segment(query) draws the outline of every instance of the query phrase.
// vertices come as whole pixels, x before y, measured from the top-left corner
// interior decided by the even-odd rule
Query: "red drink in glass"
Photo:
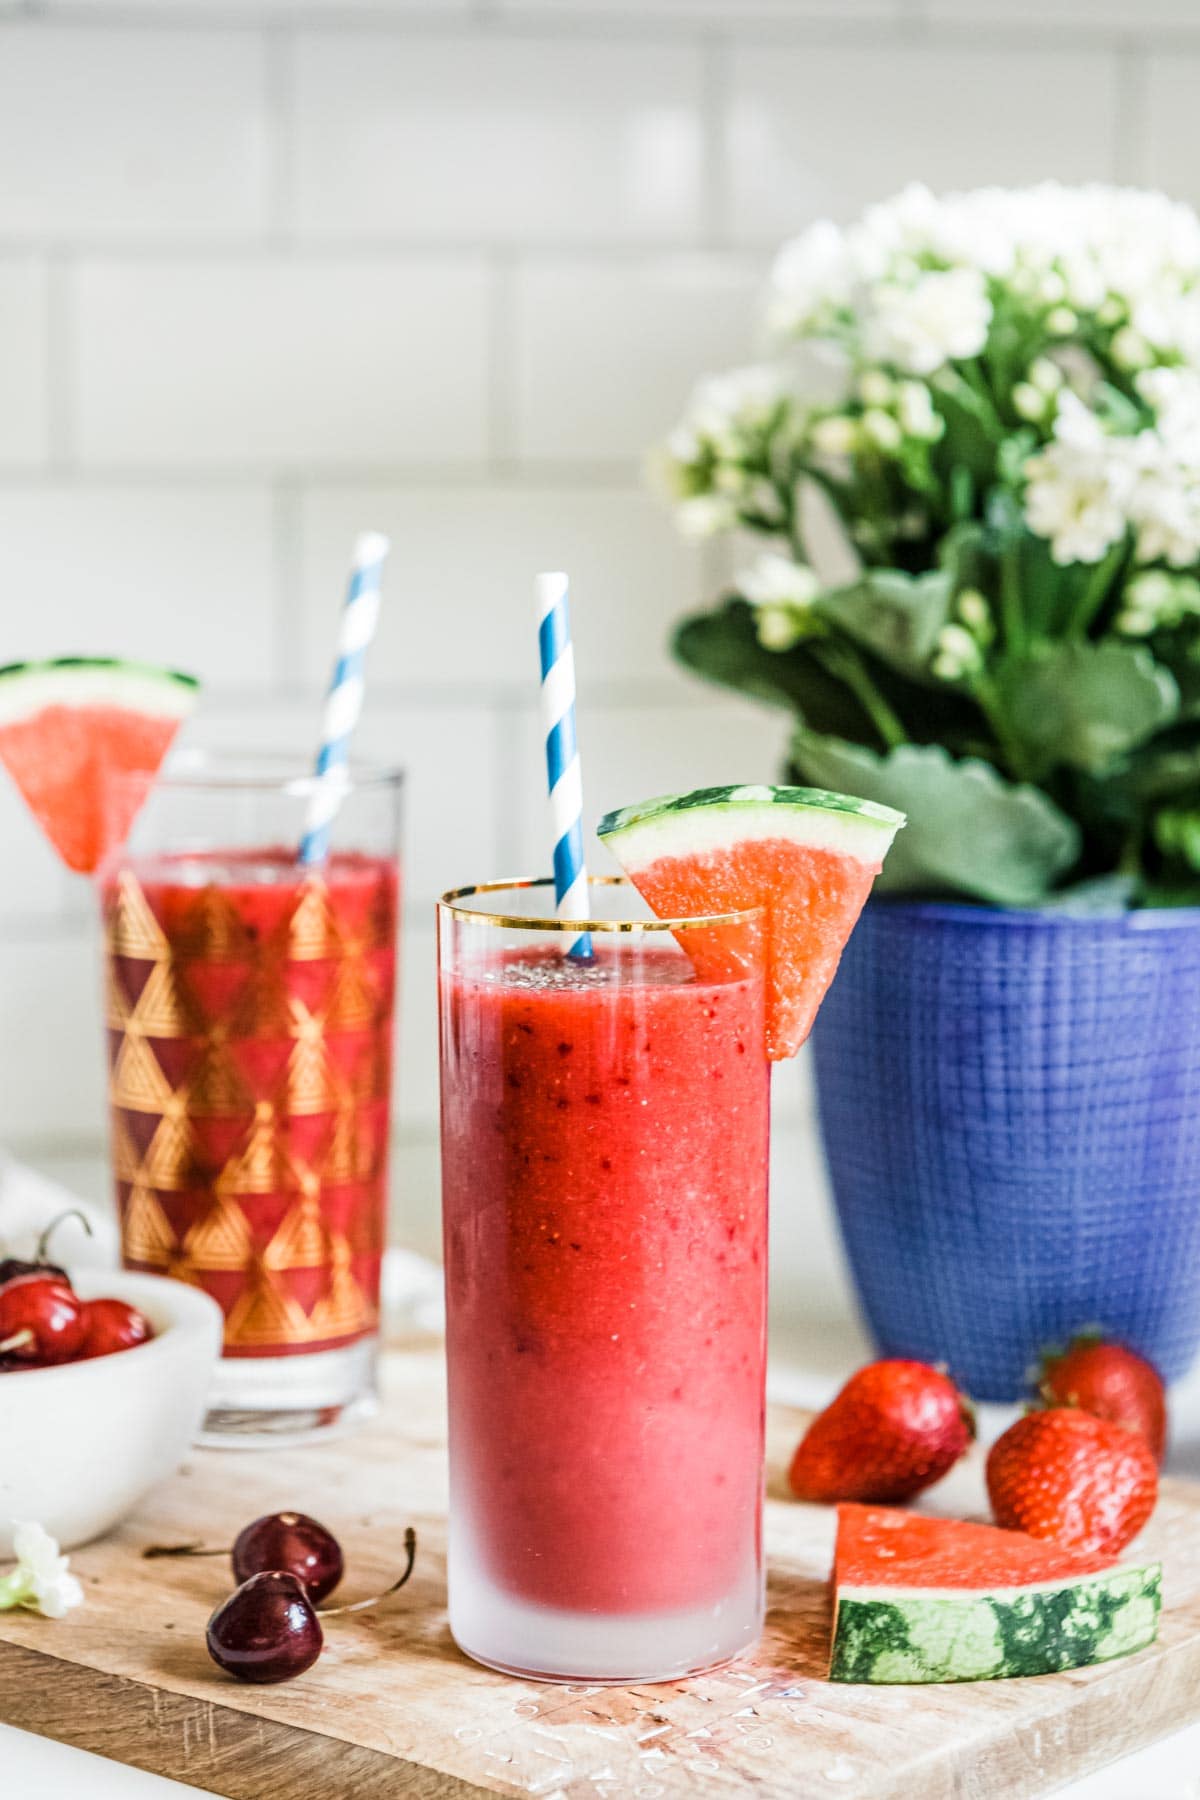
[[[751,955],[742,968],[701,975],[668,932],[597,933],[590,963],[566,955],[571,939],[489,931],[507,942],[463,944],[473,929],[442,914],[443,1177],[451,1418],[451,1624],[462,1647],[483,1660],[526,1673],[599,1680],[664,1678],[725,1660],[752,1642],[760,1629],[769,1092],[762,973]]]
[[[371,1400],[386,1219],[389,1110],[399,877],[395,854],[337,848],[320,869],[300,867],[291,847],[129,848],[102,877],[113,1165],[125,1263],[201,1285],[226,1314],[225,1347],[206,1431],[261,1436],[323,1428]]]

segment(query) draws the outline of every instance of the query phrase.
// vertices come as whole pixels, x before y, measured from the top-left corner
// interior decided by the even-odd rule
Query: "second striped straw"
[[[363,708],[365,653],[375,633],[379,609],[383,565],[389,549],[389,539],[377,532],[366,532],[356,540],[349,584],[339,630],[335,665],[324,708],[314,784],[299,851],[300,863],[315,866],[324,862],[329,851],[333,823],[344,796],[351,739]]]
[[[574,660],[571,640],[567,575],[561,572],[540,573],[535,584],[541,681],[540,694],[554,843],[553,859],[557,916],[569,920],[589,917],[589,898],[582,828],[582,788],[575,715],[576,690]],[[582,961],[593,955],[591,935],[583,933],[574,941],[569,954]]]

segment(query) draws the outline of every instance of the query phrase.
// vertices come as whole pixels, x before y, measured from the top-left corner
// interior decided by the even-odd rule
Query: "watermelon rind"
[[[62,658],[46,661],[17,663],[0,667],[0,727],[32,718],[49,706],[80,707],[102,705],[160,717],[183,718],[192,710],[200,684],[190,675],[128,660],[96,658]]]
[[[699,856],[739,840],[783,837],[865,861],[878,862],[905,821],[905,815],[881,804],[823,790],[792,786],[743,785],[700,789],[684,794],[665,795],[608,813],[597,828],[627,872],[647,866],[664,856]]]
[[[838,1590],[830,1680],[843,1683],[904,1684],[952,1682],[1041,1675],[1087,1666],[1132,1654],[1156,1641],[1161,1603],[1161,1564],[1151,1564],[984,1592],[908,1590],[898,1587]]]

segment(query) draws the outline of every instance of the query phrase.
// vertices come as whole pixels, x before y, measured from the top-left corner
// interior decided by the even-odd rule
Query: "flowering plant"
[[[684,620],[675,639],[680,660],[705,676],[791,710],[790,775],[900,806],[911,822],[887,861],[882,885],[1015,906],[1200,903],[1200,218],[1154,192],[1048,186],[944,196],[913,186],[846,229],[822,221],[782,250],[771,278],[771,360],[704,382],[661,454],[662,472],[686,532],[758,539],[758,550],[719,609]]]

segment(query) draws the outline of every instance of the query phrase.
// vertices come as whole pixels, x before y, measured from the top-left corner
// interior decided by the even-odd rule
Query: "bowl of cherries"
[[[14,1523],[36,1520],[67,1549],[89,1541],[115,1526],[155,1484],[173,1472],[202,1424],[209,1381],[221,1348],[222,1320],[219,1307],[200,1290],[163,1277],[92,1268],[70,1272],[40,1250],[32,1261],[0,1256],[0,1414],[4,1436],[0,1452],[0,1555],[9,1554]]]

